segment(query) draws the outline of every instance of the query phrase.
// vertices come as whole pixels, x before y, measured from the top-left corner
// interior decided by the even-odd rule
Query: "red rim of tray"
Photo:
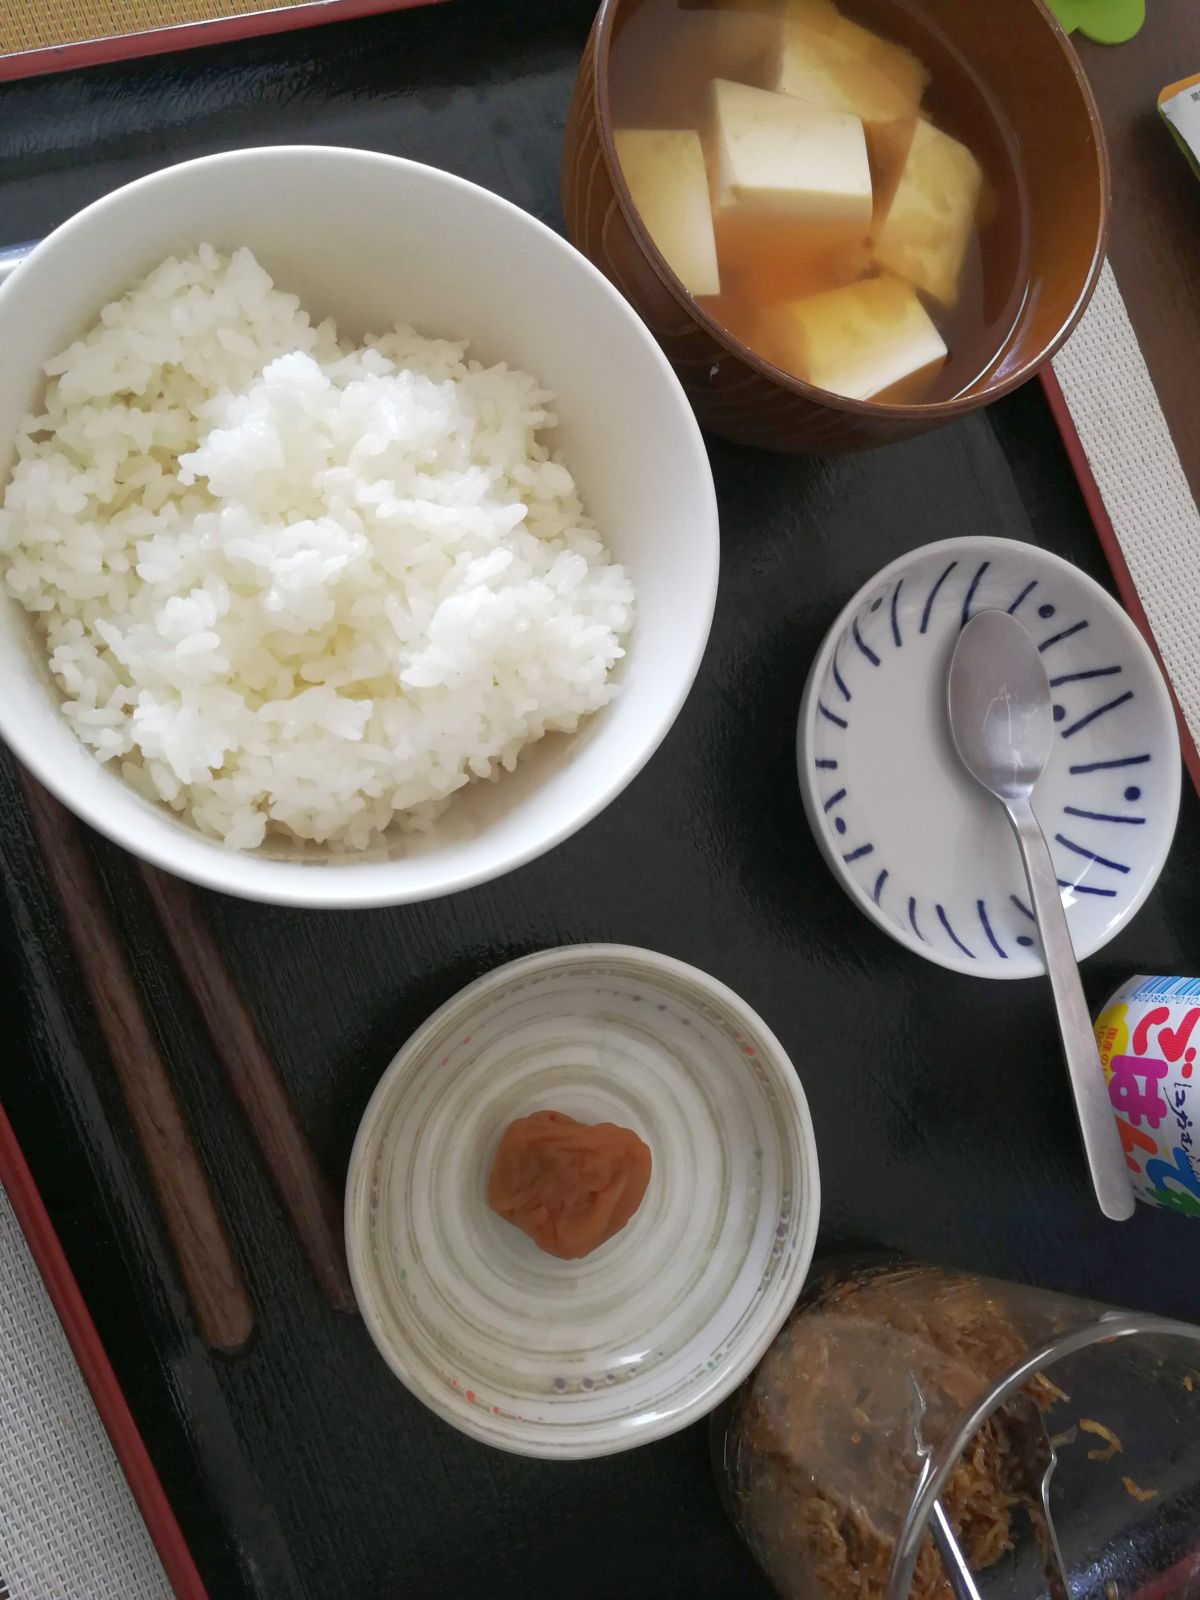
[[[1051,367],[1048,363],[1039,374],[1042,387],[1101,546],[1111,570],[1122,605],[1143,636],[1153,654],[1167,688],[1175,714],[1183,759],[1194,786],[1200,793],[1200,751],[1192,738],[1173,686],[1140,600],[1130,571],[1060,385]]]
[[[223,18],[173,24],[160,28],[0,54],[0,82],[178,50],[219,44],[234,40],[434,4],[439,0],[309,0],[297,5],[266,7],[262,10]]]
[[[0,1105],[0,1179],[136,1503],[177,1600],[207,1600],[207,1593],[81,1294],[7,1116]]]

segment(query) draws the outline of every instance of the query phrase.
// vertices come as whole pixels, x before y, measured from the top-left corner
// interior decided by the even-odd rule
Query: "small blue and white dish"
[[[1002,808],[966,774],[953,747],[947,715],[947,676],[953,647],[963,623],[979,609],[1003,609],[1020,618],[1039,645],[1052,688],[1058,737],[1033,801],[1055,860],[1077,956],[1082,959],[1103,946],[1139,908],[1158,878],[1171,844],[1179,805],[1182,761],[1171,699],[1149,648],[1120,606],[1091,579],[1065,561],[1025,542],[971,536],[928,544],[888,565],[854,596],[835,622],[817,654],[803,694],[797,744],[800,785],[809,822],[825,857],[851,897],[890,935],[927,959],[978,976],[1018,979],[1045,971],[1020,859]]]

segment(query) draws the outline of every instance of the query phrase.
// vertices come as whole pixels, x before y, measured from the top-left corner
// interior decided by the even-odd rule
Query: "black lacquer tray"
[[[561,941],[608,940],[651,946],[712,970],[762,1013],[798,1064],[814,1114],[824,1189],[821,1250],[879,1246],[1200,1320],[1195,1223],[1146,1210],[1120,1229],[1102,1221],[1091,1200],[1044,984],[974,981],[915,959],[861,917],[822,864],[803,818],[793,765],[794,724],[806,666],[840,604],[879,566],[913,545],[962,532],[1032,539],[1110,582],[1094,532],[1040,388],[1031,385],[991,410],[910,444],[848,459],[792,460],[711,444],[724,532],[721,592],[709,650],[691,699],[658,756],[619,801],[571,842],[501,882],[421,907],[351,914],[278,911],[208,896],[201,899],[326,1167],[340,1184],[359,1115],[381,1071],[410,1030],[463,983],[507,958]],[[255,1344],[234,1360],[213,1359],[198,1341],[119,1095],[7,760],[0,768],[0,820],[5,886],[0,963],[5,1021],[0,1093],[203,1576],[216,1600],[591,1597],[704,1600],[768,1592],[719,1509],[701,1429],[628,1455],[573,1466],[530,1462],[486,1451],[433,1419],[391,1377],[356,1318],[338,1317],[319,1299],[128,860],[98,839],[94,853],[248,1276],[260,1318]],[[0,90],[0,244],[37,237],[107,189],[169,162],[233,146],[299,140],[359,145],[433,162],[498,191],[556,227],[562,119],[590,18],[591,0],[459,0],[453,4],[12,85]],[[1200,805],[1189,787],[1169,868],[1141,914],[1084,971],[1094,1006],[1131,972],[1195,972],[1200,955]]]

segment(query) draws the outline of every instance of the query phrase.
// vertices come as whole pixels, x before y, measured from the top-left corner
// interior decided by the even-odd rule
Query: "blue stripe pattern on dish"
[[[839,837],[839,858],[848,865],[871,858],[868,877],[854,879],[874,906],[909,928],[924,945],[941,940],[971,961],[979,959],[963,919],[971,905],[987,952],[1007,963],[1014,945],[1025,951],[1035,947],[1034,915],[1023,894],[1014,890],[1001,905],[1007,914],[999,918],[989,911],[987,897],[977,894],[963,906],[956,898],[917,891],[884,907],[883,896],[896,864],[879,865],[875,838],[842,849],[841,836],[855,833],[854,807],[843,785],[822,802],[827,827]],[[1122,810],[1118,807],[1143,798],[1139,787],[1104,786],[1104,774],[1151,764],[1151,753],[1134,747],[1134,753],[1072,763],[1064,770],[1074,780],[1087,780],[1061,808],[1064,826],[1046,833],[1070,860],[1059,859],[1059,884],[1068,903],[1072,896],[1116,897],[1118,891],[1102,879],[1109,874],[1129,875],[1130,865],[1113,853],[1112,842],[1122,830],[1144,827],[1149,819],[1144,809]],[[960,625],[989,604],[1013,614],[1023,610],[1040,652],[1045,653],[1085,634],[1091,624],[1087,615],[1061,620],[1059,604],[1047,595],[1045,577],[1013,578],[989,558],[966,563],[951,558],[939,566],[922,598],[913,599],[907,615],[919,614],[918,636],[928,636],[933,619],[953,607]],[[848,705],[905,645],[904,617],[900,608],[902,589],[912,574],[904,574],[887,590],[875,593],[849,621],[831,652],[828,671],[836,702]],[[1133,688],[1098,698],[1088,690],[1122,674],[1123,666],[1110,659],[1068,662],[1048,680],[1056,693],[1056,736],[1070,740],[1101,720],[1116,715],[1135,698]],[[845,732],[849,718],[831,710],[826,698],[817,700],[817,712],[824,723]],[[840,762],[824,755],[813,758],[815,768],[836,773]],[[851,806],[844,816],[837,811],[845,802]],[[945,639],[944,625],[934,636]]]

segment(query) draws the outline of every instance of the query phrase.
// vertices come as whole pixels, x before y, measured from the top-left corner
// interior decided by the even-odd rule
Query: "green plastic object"
[[[1145,0],[1047,0],[1048,5],[1065,32],[1069,34],[1077,30],[1091,40],[1106,44],[1120,44],[1133,37],[1141,28],[1145,19]]]

